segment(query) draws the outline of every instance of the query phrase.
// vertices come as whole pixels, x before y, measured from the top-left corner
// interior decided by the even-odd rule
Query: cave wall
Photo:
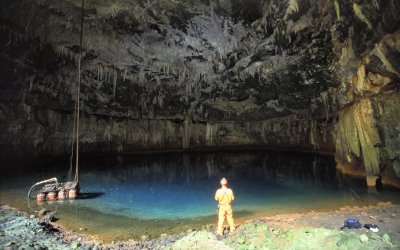
[[[398,179],[399,175],[400,129],[399,111],[400,106],[399,77],[400,34],[397,30],[394,34],[384,36],[369,53],[364,54],[362,60],[358,60],[357,73],[344,80],[347,91],[347,103],[340,109],[339,116],[338,131],[336,144],[337,160],[340,167],[349,172],[360,172],[365,173],[369,180],[369,185],[375,185],[377,178],[381,178],[383,183],[395,185],[399,185]]]
[[[154,119],[129,119],[114,117],[91,115],[83,115],[81,119],[80,136],[80,153],[127,153],[147,151],[162,151],[203,150],[232,148],[257,148],[315,152],[332,154],[335,129],[328,123],[319,124],[308,117],[289,116],[285,117],[260,121],[195,121],[188,117],[184,120]],[[12,121],[1,126],[3,132],[0,143],[4,160],[18,156],[24,158],[34,158],[46,156],[56,157],[61,155],[68,156],[71,152],[71,145],[73,138],[73,115],[41,108],[33,108],[29,106],[2,108],[2,119]],[[12,140],[8,135],[13,134]]]
[[[81,131],[82,153],[126,153],[144,150],[189,150],[234,147],[256,147],[335,154],[339,166],[346,171],[359,172],[368,176],[382,175],[387,182],[395,183],[399,176],[399,115],[398,110],[399,88],[399,52],[400,2],[393,0],[357,1],[331,0],[303,0],[201,1],[167,0],[105,1],[85,1],[84,22],[81,101],[82,111]],[[1,160],[47,156],[68,156],[71,152],[80,32],[80,0],[26,1],[5,0],[0,3],[0,64],[0,130]]]

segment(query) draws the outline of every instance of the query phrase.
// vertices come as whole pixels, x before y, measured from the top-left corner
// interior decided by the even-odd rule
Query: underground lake
[[[0,0],[0,249],[77,249],[81,250],[184,249],[400,249],[400,0],[136,0]],[[358,228],[343,227],[345,219],[351,219]],[[227,196],[215,195],[218,188],[228,192]],[[231,194],[227,187],[233,190],[235,198],[232,203]],[[35,186],[47,179],[47,186]],[[232,208],[235,224],[230,218]],[[33,186],[32,199],[28,194]]]
[[[344,206],[367,206],[389,201],[396,204],[400,203],[399,191],[387,189],[379,191],[367,187],[365,179],[342,174],[336,167],[333,157],[308,154],[261,151],[237,152],[145,154],[141,155],[99,157],[92,159],[82,160],[80,172],[81,194],[77,200],[49,201],[41,203],[27,198],[28,189],[36,182],[56,176],[61,182],[66,181],[68,173],[68,162],[54,162],[29,166],[24,165],[21,172],[18,167],[1,174],[1,204],[7,204],[31,214],[43,208],[55,212],[56,222],[67,229],[98,237],[106,241],[138,239],[144,235],[150,238],[156,238],[163,234],[173,234],[200,229],[209,224],[216,224],[216,211],[217,205],[214,199],[215,190],[219,187],[219,179],[226,177],[236,197],[233,205],[235,221],[239,224],[249,219],[271,215],[315,211],[331,211]]]

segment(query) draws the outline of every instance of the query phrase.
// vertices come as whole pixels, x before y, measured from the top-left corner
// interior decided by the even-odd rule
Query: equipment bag
[[[344,223],[344,227],[351,228],[361,228],[362,224],[360,223],[358,219],[345,219]]]

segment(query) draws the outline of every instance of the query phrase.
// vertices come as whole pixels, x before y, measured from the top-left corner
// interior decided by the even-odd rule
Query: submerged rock
[[[56,212],[49,212],[41,219],[41,223],[42,222],[46,224],[48,224],[54,220],[54,216]]]
[[[49,212],[47,209],[43,208],[39,211],[38,212],[38,216],[42,216],[46,214],[48,212]]]

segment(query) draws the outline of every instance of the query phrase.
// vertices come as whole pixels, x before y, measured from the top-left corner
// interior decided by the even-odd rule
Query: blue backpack
[[[358,219],[345,219],[344,224],[345,229],[346,227],[349,228],[361,228],[362,224],[360,223]]]

